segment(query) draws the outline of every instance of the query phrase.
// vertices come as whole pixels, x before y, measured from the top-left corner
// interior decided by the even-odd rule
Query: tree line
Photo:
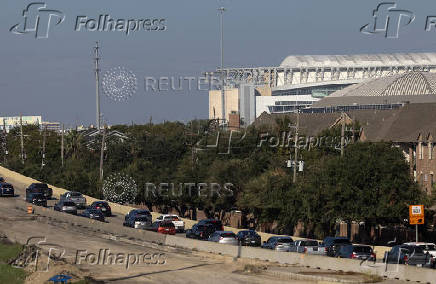
[[[277,119],[273,126],[251,126],[242,131],[220,130],[219,126],[204,120],[194,120],[185,124],[180,122],[167,122],[159,124],[129,125],[114,125],[107,132],[117,130],[128,138],[122,142],[115,138],[107,138],[104,150],[104,177],[114,173],[122,173],[134,179],[139,189],[135,202],[163,212],[174,208],[182,216],[202,209],[209,217],[223,217],[226,212],[237,209],[245,216],[251,216],[257,226],[264,223],[277,223],[279,233],[292,234],[297,224],[304,224],[304,232],[307,236],[321,238],[334,232],[337,221],[354,221],[375,224],[401,224],[408,216],[408,205],[420,203],[430,207],[432,201],[411,178],[408,165],[400,149],[387,142],[374,143],[358,142],[347,145],[341,157],[340,150],[330,145],[318,145],[314,147],[301,147],[298,159],[304,161],[304,170],[298,172],[296,183],[292,179],[292,169],[287,167],[287,162],[294,153],[293,144],[282,147],[273,147],[269,144],[260,142],[266,134],[277,137],[288,131],[289,119]],[[25,159],[22,164],[21,153],[20,127],[14,128],[6,135],[0,157],[0,162],[10,169],[31,177],[54,185],[102,199],[102,182],[99,177],[100,150],[102,135],[98,135],[91,139],[82,132],[71,130],[64,134],[64,166],[61,162],[61,134],[54,131],[45,132],[36,125],[25,125],[23,129]],[[226,184],[232,194],[187,194],[185,184]],[[146,190],[148,184],[158,185],[163,183],[181,185],[182,194],[170,195],[149,194]],[[323,137],[340,137],[340,128],[333,127],[318,134]],[[351,141],[359,141],[354,132],[346,137]],[[42,165],[42,152],[45,139],[45,157]]]

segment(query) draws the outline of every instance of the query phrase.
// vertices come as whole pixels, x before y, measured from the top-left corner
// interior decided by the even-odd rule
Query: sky
[[[5,0],[0,11],[0,116],[27,115],[42,115],[44,121],[58,121],[70,126],[95,124],[95,80],[93,68],[93,47],[98,40],[101,47],[101,76],[112,68],[120,66],[129,70],[137,77],[137,91],[128,101],[115,101],[101,91],[101,109],[105,121],[109,124],[142,124],[152,119],[155,124],[164,121],[186,121],[208,117],[208,92],[185,88],[178,91],[145,91],[144,77],[201,77],[205,71],[214,71],[220,64],[220,37],[218,8],[222,6],[228,10],[224,13],[224,67],[241,67],[278,66],[287,55],[317,54],[339,54],[413,52],[431,52],[436,50],[436,29],[425,31],[426,16],[436,16],[436,4],[435,0],[405,1],[387,1],[396,2],[398,9],[412,11],[416,17],[412,23],[402,28],[398,38],[386,38],[381,34],[368,35],[360,32],[360,28],[371,21],[372,11],[383,1],[361,0],[207,0],[92,0],[64,0],[38,1],[46,4],[46,8],[62,12],[66,19],[58,25],[54,25],[57,17],[53,17],[47,38],[36,39],[33,32],[18,34],[10,32],[10,27],[23,22],[23,10],[33,1]],[[138,30],[127,34],[121,31],[91,31],[83,28],[79,31],[75,31],[77,16],[98,19],[99,15],[107,15],[116,20],[164,19],[165,31]]]

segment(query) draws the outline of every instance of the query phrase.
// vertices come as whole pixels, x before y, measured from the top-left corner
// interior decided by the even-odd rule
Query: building
[[[49,131],[53,131],[60,132],[61,130],[61,126],[60,122],[42,122],[42,129],[45,129]]]
[[[297,109],[305,110],[313,105],[323,107],[323,105],[317,105],[334,93],[348,87],[368,80],[400,75],[412,72],[436,72],[436,53],[396,53],[392,54],[330,55],[313,55],[287,56],[278,67],[233,68],[219,69],[215,72],[209,72],[205,75],[219,78],[223,72],[226,76],[225,99],[225,112],[227,121],[229,113],[236,112],[240,114],[241,126],[249,125],[264,112],[271,113],[286,113],[293,112]],[[221,90],[210,90],[209,95],[209,118],[222,118],[221,97]]]
[[[341,109],[354,108],[368,109],[375,105],[381,106],[384,105],[397,105],[411,103],[436,103],[436,73],[422,72],[407,72],[409,73],[398,74],[382,78],[367,79],[361,83],[353,85],[338,91],[323,99],[313,104],[313,109],[330,108],[336,108],[340,107]]]
[[[0,129],[3,131],[4,128],[6,128],[6,132],[8,132],[13,128],[19,126],[20,126],[20,122],[21,120],[23,125],[37,125],[39,126],[42,122],[42,116],[14,116],[10,117],[0,117]]]
[[[379,142],[383,141],[390,142],[401,149],[404,155],[405,159],[409,164],[411,176],[417,181],[428,194],[431,194],[434,185],[436,181],[436,142],[434,138],[436,135],[436,103],[430,103],[428,104],[408,104],[398,109],[384,110],[354,110],[346,112],[344,118],[346,123],[358,122],[361,126],[359,138],[360,141]],[[341,113],[302,113],[300,116],[301,135],[308,137],[316,137],[323,130],[341,124]],[[259,127],[272,126],[276,124],[276,118],[288,117],[291,121],[296,121],[296,114],[270,114],[264,113],[256,120],[255,125]]]

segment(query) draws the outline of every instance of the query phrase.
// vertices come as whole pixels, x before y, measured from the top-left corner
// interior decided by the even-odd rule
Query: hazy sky
[[[103,0],[45,1],[48,9],[61,10],[65,15],[65,21],[57,26],[51,25],[48,39],[35,39],[34,34],[17,35],[9,32],[10,27],[23,21],[22,11],[32,1],[6,0],[0,10],[0,89],[1,95],[0,116],[22,114],[31,115],[42,115],[44,120],[65,122],[67,125],[95,123],[95,86],[92,57],[92,47],[97,40],[101,43],[102,72],[113,67],[122,66],[134,72],[138,79],[138,91],[128,102],[116,102],[101,94],[101,107],[105,118],[110,124],[125,123],[145,123],[152,115],[154,123],[169,120],[187,121],[194,118],[208,118],[208,91],[187,91],[145,92],[144,87],[144,76],[200,76],[205,71],[214,70],[219,64],[219,20],[217,7],[226,6],[224,29],[225,36],[225,66],[278,66],[287,55],[304,54],[343,54],[389,52],[436,52],[436,31],[425,32],[426,16],[436,16],[436,4],[435,0],[407,1],[396,1],[398,8],[413,11],[417,17],[414,22],[400,30],[400,38],[387,40],[383,35],[366,35],[359,32],[360,27],[370,22],[372,11],[382,1],[362,0],[262,0],[154,0]],[[106,14],[115,19],[165,19],[166,31],[136,31],[127,36],[124,32],[74,31],[77,15],[95,19]]]

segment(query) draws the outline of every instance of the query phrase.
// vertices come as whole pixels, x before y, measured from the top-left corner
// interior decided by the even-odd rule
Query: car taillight
[[[375,253],[371,253],[371,257],[374,259],[376,259],[376,254]]]
[[[100,209],[100,207],[98,206],[95,208]]]
[[[203,232],[200,232],[200,237],[203,237]]]
[[[221,231],[224,231],[224,226],[222,224],[221,229]]]
[[[328,248],[326,246],[324,249],[326,253],[328,252]]]
[[[352,259],[357,258],[357,255],[353,252],[351,255],[351,257]]]
[[[406,263],[408,262],[408,256],[406,255],[405,254],[403,258],[405,264]]]
[[[304,247],[304,253],[307,253],[307,247]]]

